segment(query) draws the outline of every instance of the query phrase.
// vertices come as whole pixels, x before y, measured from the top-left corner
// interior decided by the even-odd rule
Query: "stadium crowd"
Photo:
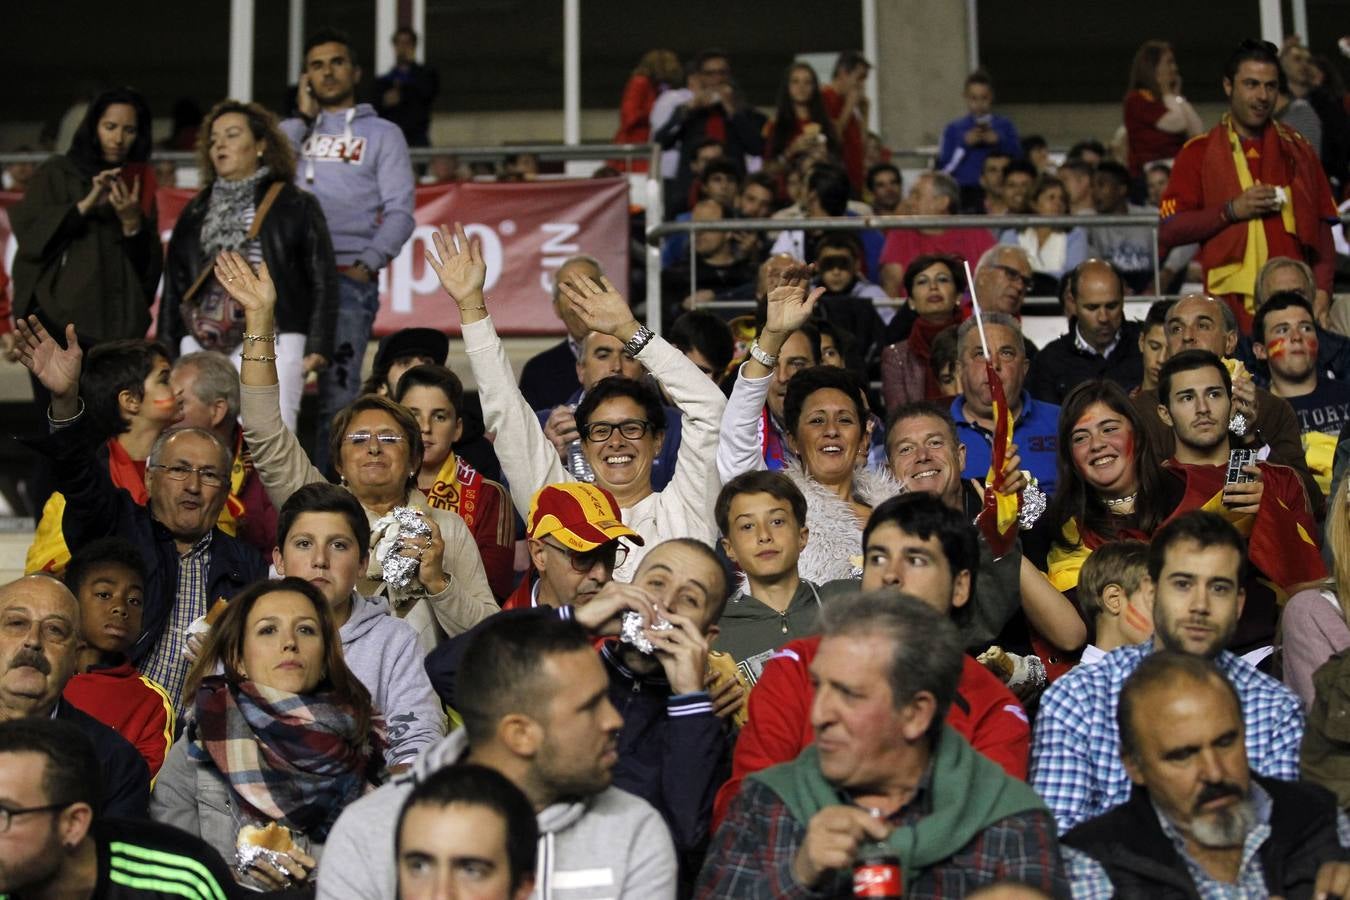
[[[1333,303],[1350,122],[1336,68],[1297,43],[1242,42],[1220,74],[1229,109],[1208,128],[1185,97],[1172,48],[1150,40],[1131,66],[1119,142],[1082,141],[1061,160],[994,110],[994,80],[978,70],[963,85],[968,114],[946,125],[935,165],[908,186],[866,124],[868,60],[842,52],[827,85],[802,63],[786,69],[773,118],[741,96],[726,52],[646,54],[624,90],[618,140],[660,143],[667,212],[677,220],[782,219],[781,232],[697,232],[662,248],[669,328],[653,334],[592,255],[572,256],[557,272],[552,307],[567,336],[515,374],[493,318],[484,248],[458,222],[440,227],[426,260],[454,308],[477,397],[449,366],[446,334],[416,327],[383,338],[367,381],[362,368],[379,302],[377,275],[411,236],[415,171],[406,148],[425,144],[437,73],[413,61],[417,35],[402,29],[375,106],[354,102],[361,71],[345,35],[325,30],[310,38],[292,115],[223,99],[195,129],[202,184],[160,253],[148,105],[130,88],[94,98],[66,152],[23,174],[7,348],[28,369],[47,431],[26,437],[47,477],[26,576],[0,587],[0,897],[89,898],[276,896],[346,898],[1277,897],[1350,897],[1350,596],[1350,313]],[[814,233],[793,220],[868,214],[987,215],[990,227]],[[1161,216],[1159,266],[1148,227],[1003,228],[1002,215],[1148,212]],[[1022,334],[1027,295],[1058,297],[1067,331],[1039,348]],[[298,417],[306,378],[318,380],[318,430],[302,437]],[[1143,321],[1125,321],[1125,299],[1162,294]],[[713,300],[755,299],[755,313],[728,320]],[[529,180],[533,162],[515,158],[509,177]]]

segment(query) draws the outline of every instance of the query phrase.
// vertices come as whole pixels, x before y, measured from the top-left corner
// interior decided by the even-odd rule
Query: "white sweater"
[[[670,538],[691,537],[715,546],[718,534],[712,511],[721,485],[715,463],[719,428],[726,400],[715,384],[678,350],[660,337],[654,337],[637,356],[683,414],[681,442],[672,479],[663,491],[652,493],[630,508],[621,508],[622,521],[644,538],[646,547],[634,547],[623,566],[614,571],[615,581],[630,582],[645,550]],[[463,326],[463,340],[480,393],[486,429],[495,433],[494,446],[517,510],[527,515],[534,493],[545,485],[574,480],[565,469],[553,444],[545,437],[536,415],[519,391],[503,346],[490,317]]]

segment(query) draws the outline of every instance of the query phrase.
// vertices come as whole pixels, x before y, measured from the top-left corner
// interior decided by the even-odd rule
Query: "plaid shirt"
[[[798,883],[792,873],[792,863],[806,836],[807,823],[797,821],[775,791],[754,779],[746,781],[711,843],[695,894],[697,899],[732,898],[739,900],[804,900],[808,898],[852,898],[852,871],[834,871],[814,889]],[[921,871],[904,874],[905,900],[943,900],[962,897],[979,886],[1006,880],[1037,887],[1056,897],[1067,896],[1068,887],[1051,816],[1043,811],[1031,811],[1004,818],[988,827],[948,859]],[[931,810],[931,794],[922,784],[914,800],[887,820],[897,828],[915,823]],[[840,804],[852,802],[841,793]]]
[[[1055,816],[1061,833],[1126,801],[1132,787],[1120,758],[1116,710],[1122,683],[1153,649],[1152,641],[1111,651],[1097,664],[1077,667],[1058,680],[1043,696],[1032,737],[1031,782]],[[1300,700],[1283,685],[1224,650],[1214,660],[1238,692],[1246,729],[1246,748],[1252,770],[1267,777],[1290,781],[1299,779],[1299,750],[1305,724]]]
[[[180,699],[190,664],[183,654],[186,628],[196,619],[205,615],[208,604],[206,596],[207,575],[211,559],[211,539],[214,531],[208,531],[196,545],[179,559],[176,596],[167,625],[153,651],[146,657],[141,666],[141,672],[162,686],[176,704]]]
[[[1273,804],[1269,794],[1254,780],[1250,786],[1250,797],[1256,813],[1256,824],[1244,841],[1238,878],[1234,884],[1214,880],[1187,852],[1184,838],[1171,822],[1155,807],[1160,825],[1182,860],[1201,900],[1262,900],[1270,896],[1258,851],[1271,834],[1270,818]],[[1115,890],[1105,870],[1092,856],[1070,847],[1061,847],[1075,900],[1111,900],[1115,895]],[[1337,813],[1338,840],[1342,847],[1350,847],[1350,821],[1342,810]]]

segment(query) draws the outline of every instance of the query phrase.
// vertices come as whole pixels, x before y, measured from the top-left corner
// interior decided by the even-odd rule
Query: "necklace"
[[[1111,499],[1106,499],[1103,501],[1108,508],[1115,508],[1127,505],[1133,503],[1137,497],[1137,491],[1128,495],[1119,498]]]

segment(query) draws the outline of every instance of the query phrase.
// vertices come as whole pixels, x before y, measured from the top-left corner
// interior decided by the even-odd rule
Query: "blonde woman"
[[[1314,698],[1313,673],[1332,656],[1350,646],[1350,634],[1345,597],[1339,596],[1342,591],[1350,595],[1350,478],[1343,477],[1327,510],[1326,538],[1332,561],[1332,577],[1323,585],[1298,592],[1286,603],[1281,622],[1283,637],[1283,675],[1285,684],[1298,694],[1306,709],[1311,707]]]

